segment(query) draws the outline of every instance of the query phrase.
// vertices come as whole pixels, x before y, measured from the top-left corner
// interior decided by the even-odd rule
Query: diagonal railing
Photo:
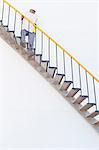
[[[42,61],[48,62],[49,68],[54,68],[56,71],[58,75],[62,75],[64,78],[64,82],[71,82],[72,84],[72,88],[79,88],[81,96],[88,96],[88,103],[95,103],[96,109],[96,111],[99,110],[99,92],[98,88],[99,79],[98,79],[85,67],[74,57],[65,49],[52,38],[50,36],[34,23],[26,16],[8,2],[5,0],[0,0],[1,20],[1,24],[5,27],[7,27],[7,31],[12,32],[14,33],[14,37],[17,38],[21,36],[20,34],[23,27],[23,23],[21,19],[22,16],[24,16],[25,21],[27,25],[27,29],[29,32],[30,28],[30,25],[34,26],[36,29],[35,49],[35,54],[43,55],[42,56]]]

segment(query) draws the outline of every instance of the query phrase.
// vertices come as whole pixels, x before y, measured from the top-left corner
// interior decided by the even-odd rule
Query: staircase
[[[99,80],[95,77],[79,62],[70,54],[55,41],[47,34],[41,29],[39,27],[35,26],[33,22],[32,22],[25,16],[5,0],[2,0],[2,2],[0,1],[2,8],[2,14],[0,22],[1,23],[0,28],[0,37],[5,41],[18,53],[34,68],[61,94],[85,119],[99,132],[99,101],[98,103],[99,95],[98,86]],[[19,14],[21,19],[22,14],[28,22],[30,24],[34,25],[36,28],[36,33],[35,48],[33,48],[32,54],[27,53],[27,48],[23,48],[20,44],[20,40],[21,36],[16,34],[17,19],[16,19]],[[12,10],[14,11],[15,15],[13,25],[13,30],[10,30],[9,24],[10,20],[10,15]],[[47,40],[47,44],[46,51],[44,51],[44,45],[45,41],[44,36]],[[40,50],[38,50],[38,42],[38,38],[40,38],[39,42],[40,40],[39,46],[40,44]],[[6,21],[4,21],[5,13],[9,14],[7,16]],[[20,19],[20,32],[22,29],[22,24]],[[51,54],[54,50],[55,54],[53,59]],[[8,8],[8,11],[5,11],[5,4]],[[62,61],[61,68],[59,63],[60,59]],[[46,57],[44,57],[44,52],[48,53]],[[62,55],[58,56],[58,51]],[[54,60],[54,63],[52,63],[52,60]],[[52,47],[53,43],[55,45]],[[40,35],[40,37],[37,36]],[[26,45],[28,44],[27,42]]]

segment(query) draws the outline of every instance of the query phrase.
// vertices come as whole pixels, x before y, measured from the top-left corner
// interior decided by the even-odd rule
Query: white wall
[[[23,1],[17,0],[17,2],[16,2],[12,0],[7,0],[9,1],[18,8],[24,12],[30,8],[33,8],[37,10],[40,19],[39,20],[39,25],[46,31],[55,39],[66,48],[67,48],[69,52],[73,55],[91,71],[98,79],[99,73],[99,64],[98,59],[99,61],[99,55],[98,50],[99,52],[99,46],[98,42],[99,38],[98,27],[98,20],[99,16],[98,11],[98,1],[94,0],[86,0],[88,1],[82,0],[69,0],[71,1],[66,0],[62,1],[58,0],[51,1],[47,0],[48,1],[40,0],[42,1],[37,0]]]
[[[51,150],[99,150],[99,136],[96,132],[81,116],[58,92],[53,89],[49,83],[37,72],[20,56],[11,48],[0,38],[0,150]]]

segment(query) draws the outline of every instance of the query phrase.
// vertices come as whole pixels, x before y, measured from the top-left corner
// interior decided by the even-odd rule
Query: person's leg
[[[33,33],[29,32],[28,43],[28,50],[31,51],[32,51],[34,43],[35,35],[35,33]]]
[[[28,33],[28,31],[24,29],[24,30],[21,31],[21,45],[24,46],[25,46],[25,37]]]

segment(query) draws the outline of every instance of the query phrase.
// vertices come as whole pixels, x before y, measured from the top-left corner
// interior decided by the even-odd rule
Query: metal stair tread
[[[99,120],[95,120],[90,124],[95,125],[99,125]]]
[[[53,78],[57,69],[57,67],[53,67],[49,66],[47,67],[47,71],[52,77]]]
[[[79,88],[71,88],[74,90],[82,90]]]
[[[20,38],[21,40],[21,36],[15,36],[15,38]]]
[[[84,100],[89,97],[86,95],[80,95],[78,98],[77,97],[73,103],[78,103],[79,104]]]
[[[73,81],[65,81],[63,82],[69,83],[73,83]]]
[[[99,111],[97,110],[95,111],[90,114],[85,117],[87,118],[93,118],[98,115],[99,115]]]
[[[1,25],[4,27],[8,27],[8,25]]]
[[[49,66],[48,68],[53,69],[57,69],[57,67],[53,67]]]
[[[55,81],[52,83],[56,84],[60,84],[63,79],[63,77],[66,75],[57,73],[56,74],[54,78]]]
[[[40,62],[49,62],[49,60],[43,60]]]
[[[81,90],[80,88],[72,88],[68,93],[66,96],[69,97],[73,97],[77,94],[75,93],[79,93],[77,92]]]
[[[80,111],[84,111],[82,110],[86,111],[93,106],[97,104],[94,103],[88,103],[86,104],[80,108]]]
[[[64,81],[60,89],[61,90],[65,90],[66,91],[69,87],[71,84],[72,83],[74,82],[70,81]]]
[[[35,54],[35,56],[42,56],[42,54]]]
[[[14,31],[9,30],[6,32],[13,32],[14,34]]]
[[[56,75],[61,76],[65,76],[65,74],[56,73]]]

